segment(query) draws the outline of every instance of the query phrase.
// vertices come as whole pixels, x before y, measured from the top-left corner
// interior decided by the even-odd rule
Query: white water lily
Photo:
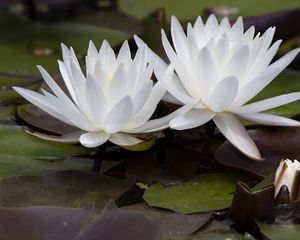
[[[205,25],[199,15],[193,27],[189,22],[186,35],[177,19],[173,15],[171,23],[171,33],[174,50],[169,42],[164,31],[162,29],[162,42],[166,53],[170,61],[169,65],[164,62],[153,51],[149,61],[153,62],[156,76],[161,83],[168,89],[168,95],[164,98],[168,101],[182,105],[193,104],[193,108],[184,114],[175,117],[170,122],[170,127],[175,129],[182,130],[197,127],[213,119],[216,125],[226,138],[243,153],[252,159],[261,160],[261,156],[256,146],[237,117],[266,125],[295,126],[300,126],[299,122],[295,120],[260,112],[298,100],[300,96],[299,92],[287,94],[248,104],[247,103],[273,80],[295,57],[299,53],[299,48],[290,52],[275,62],[270,64],[279,47],[281,39],[271,45],[275,29],[274,27],[269,28],[261,37],[259,33],[255,36],[255,30],[252,25],[245,33],[241,16],[231,27],[228,18],[223,18],[219,24],[214,15],[210,15]],[[139,46],[143,47],[144,43],[136,37]]]
[[[128,146],[138,144],[143,141],[135,136],[135,134],[154,131],[167,128],[172,114],[161,119],[149,120],[166,91],[159,83],[154,85],[151,79],[153,71],[152,67],[146,62],[146,48],[139,49],[133,60],[126,40],[120,50],[117,57],[107,41],[104,41],[99,52],[96,48],[92,41],[90,42],[86,58],[86,76],[82,71],[73,49],[62,45],[63,61],[59,61],[59,69],[69,93],[70,97],[62,90],[44,68],[37,66],[44,79],[54,94],[52,94],[42,89],[42,94],[26,89],[14,87],[17,92],[30,102],[56,118],[66,123],[77,127],[82,130],[76,135],[81,144],[86,147],[96,147],[108,141],[121,146]]]
[[[276,197],[278,194],[282,186],[285,185],[289,191],[289,196],[290,200],[295,200],[295,196],[296,198],[299,190],[299,183],[300,167],[300,163],[296,160],[292,161],[288,159],[284,160],[282,160],[279,165],[276,172],[275,177],[274,183],[275,187],[274,197]]]

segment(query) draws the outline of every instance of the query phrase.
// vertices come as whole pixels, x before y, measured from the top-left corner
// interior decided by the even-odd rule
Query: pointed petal
[[[206,36],[209,38],[214,37],[217,33],[219,29],[219,25],[215,15],[213,14],[211,14],[208,18],[206,22],[205,27]]]
[[[140,139],[135,137],[128,134],[122,133],[114,133],[116,134],[111,134],[109,138],[109,141],[119,146],[126,146],[135,145],[140,143],[144,141]]]
[[[240,107],[234,110],[233,111],[237,113],[252,113],[261,112],[270,109],[299,100],[300,98],[300,92],[296,92],[294,93],[286,94],[274,97],[264,100],[253,103],[248,104]]]
[[[134,35],[134,39],[139,49],[140,48],[146,47],[146,55],[149,63],[154,64],[155,68],[161,68],[162,71],[166,69],[168,65],[155,53],[149,48],[147,46],[137,35]]]
[[[45,96],[34,91],[18,87],[13,87],[13,89],[17,92],[23,97],[30,102],[42,110],[46,112],[52,116],[58,119],[71,125],[75,125],[71,122],[63,115],[49,102]]]
[[[118,64],[123,63],[125,64],[125,68],[126,67],[130,64],[132,60],[131,59],[131,54],[130,50],[127,39],[122,45],[120,49],[118,54],[117,59]]]
[[[174,47],[178,56],[184,58],[188,57],[188,52],[186,36],[181,25],[178,20],[175,16],[172,16],[171,21],[171,33]]]
[[[279,116],[270,114],[262,113],[241,113],[243,114],[238,113],[237,115],[242,118],[247,120],[255,122],[260,124],[274,126],[285,126],[298,127],[300,126],[300,122],[299,122],[295,120]]]
[[[107,108],[107,104],[104,93],[101,90],[93,77],[89,75],[85,86],[85,93],[87,105],[86,106],[86,111],[90,117],[91,121],[95,123],[100,124],[106,116]]]
[[[249,47],[247,45],[241,47],[235,52],[226,65],[225,70],[223,74],[225,74],[222,76],[235,76],[239,79],[243,79],[242,78],[246,70],[248,63],[250,51]]]
[[[113,76],[112,77],[111,82],[109,85],[109,91],[108,89],[107,96],[109,100],[110,98],[109,102],[114,102],[119,101],[119,99],[123,97],[127,87],[127,82],[126,75],[124,71],[124,65],[122,64],[120,64],[117,68]],[[131,81],[134,79],[130,79]]]
[[[79,143],[79,140],[80,136],[85,132],[83,131],[77,131],[66,134],[59,136],[46,134],[39,132],[32,131],[28,129],[25,128],[25,131],[29,134],[31,135],[47,141],[57,142],[59,143],[70,144],[74,144]]]
[[[219,82],[218,82],[216,86],[213,90],[209,98],[208,105],[214,112],[226,111],[229,106],[230,108],[230,106],[234,100],[238,92],[239,84],[239,83],[238,79],[234,76],[230,76],[223,79]]]
[[[194,109],[190,111],[183,115],[175,117],[175,118],[170,121],[170,127],[177,130],[182,130],[194,128],[204,124],[210,120],[215,116],[215,113],[211,111],[207,110]]]
[[[216,124],[218,128],[227,139],[238,149],[243,153],[249,157],[255,160],[262,160],[261,156],[254,142],[250,137],[244,127],[240,122],[233,114],[227,113],[218,113],[213,119]]]
[[[217,82],[218,80],[217,72],[213,58],[208,48],[206,47],[205,47],[200,50],[198,57],[197,64],[197,72],[199,84],[199,90],[201,94],[203,100],[207,102],[210,93]],[[193,89],[195,88],[193,85]]]
[[[114,133],[120,130],[121,127],[127,123],[132,114],[134,106],[131,97],[127,95],[128,96],[123,97],[112,109],[108,114],[105,119],[104,121],[105,125],[105,131],[110,133]]]
[[[92,148],[97,147],[105,143],[108,139],[110,135],[108,133],[102,132],[88,132],[83,134],[82,134],[79,139],[80,143],[84,146],[88,148]]]
[[[55,81],[43,67],[39,66],[37,66],[39,70],[43,77],[43,78],[47,84],[56,96],[62,100],[67,102],[72,100],[69,99],[69,98],[57,84]]]

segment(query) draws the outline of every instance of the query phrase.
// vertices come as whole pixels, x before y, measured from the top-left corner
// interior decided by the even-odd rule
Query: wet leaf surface
[[[102,211],[98,217],[96,217],[90,225],[83,229],[75,239],[76,240],[87,240],[85,239],[94,240],[102,239],[109,240],[121,239],[124,240],[154,240],[158,239],[158,223],[150,220],[144,215],[142,213],[135,211],[131,211],[119,209],[112,203],[109,203]]]
[[[251,136],[254,140],[260,151],[264,159],[266,160],[257,162],[249,159],[242,154],[236,149],[227,141],[223,144],[216,150],[215,155],[217,161],[222,164],[261,178],[263,178],[271,174],[275,173],[280,161],[287,158],[292,159],[300,159],[300,151],[299,147],[300,135],[300,128],[274,128],[259,129],[253,130],[248,131]]]
[[[152,208],[143,203],[144,204],[137,204],[124,207],[124,209],[132,210],[140,212],[147,216],[149,218],[158,223],[161,240],[165,240],[170,239],[174,240],[178,239],[182,239],[190,235],[196,231],[209,221],[211,217],[211,213],[192,214],[186,215],[173,212],[156,208]]]
[[[242,179],[247,181],[248,179],[244,177],[231,174],[219,173],[211,174],[200,174],[193,179],[185,182],[179,185],[171,186],[164,186],[158,183],[151,186],[145,190],[144,199],[150,206],[163,208],[185,214],[190,213],[205,212],[222,209],[226,208],[230,206],[237,181]]]
[[[90,172],[68,171],[63,171],[46,175],[38,176],[26,176],[9,178],[0,181],[0,206],[9,207],[22,207],[42,205],[70,207],[80,207],[91,206],[93,205],[99,209],[103,207],[109,200],[116,199],[134,185],[135,181],[135,178],[123,179],[116,179]]]
[[[86,149],[78,145],[71,145],[52,143],[33,137],[23,131],[22,127],[16,126],[0,125],[0,162],[1,166],[0,171],[0,179],[12,176],[29,175],[37,175],[64,170],[90,170],[93,164],[92,160],[87,158],[71,157],[76,156],[89,154],[91,150]]]
[[[45,207],[33,207],[29,208],[0,208],[0,238],[3,240],[15,240],[19,239],[26,240],[48,240],[59,239],[70,240],[75,238],[80,229],[84,226],[91,211],[91,208],[67,208]]]

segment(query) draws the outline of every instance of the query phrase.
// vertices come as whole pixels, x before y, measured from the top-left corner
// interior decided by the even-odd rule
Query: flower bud
[[[290,200],[290,202],[296,201],[298,198],[299,187],[300,167],[300,163],[296,160],[292,161],[288,159],[281,161],[275,175],[274,186],[275,184],[275,190],[274,197],[275,199],[279,197],[280,196],[282,197],[283,192],[285,192],[288,198],[285,198]],[[287,189],[284,191],[282,191],[282,188]]]

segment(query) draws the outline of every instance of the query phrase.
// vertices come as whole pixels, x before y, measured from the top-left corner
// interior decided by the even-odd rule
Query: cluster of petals
[[[171,34],[173,47],[162,29],[162,41],[169,63],[164,62],[161,58],[148,48],[142,40],[134,36],[139,49],[133,59],[127,42],[125,41],[117,56],[105,40],[101,47],[99,52],[91,41],[86,58],[86,74],[83,73],[73,50],[62,45],[63,61],[59,61],[59,67],[70,97],[60,88],[46,71],[41,66],[39,69],[45,81],[51,89],[52,93],[42,90],[42,94],[29,90],[15,87],[15,90],[28,100],[43,110],[62,121],[79,128],[78,139],[83,146],[90,147],[95,147],[109,141],[121,146],[138,144],[143,141],[135,134],[157,131],[169,127],[179,130],[194,128],[213,120],[220,131],[233,145],[250,158],[258,160],[262,159],[261,155],[254,142],[238,119],[240,118],[267,125],[294,126],[300,126],[299,122],[291,119],[262,112],[300,99],[300,92],[291,93],[252,103],[247,103],[270,83],[282,70],[288,66],[298,53],[300,49],[293,50],[275,62],[271,62],[281,43],[281,39],[272,44],[275,28],[271,27],[264,34],[256,33],[253,26],[244,32],[243,23],[241,16],[232,26],[226,17],[219,23],[214,15],[211,15],[205,23],[198,17],[194,25],[188,24],[186,33],[174,15],[171,21]],[[162,98],[166,101],[182,105],[177,111],[161,118],[153,120],[149,120],[153,114],[157,105]],[[154,84],[151,79],[153,70],[158,82]]]
[[[70,97],[61,89],[50,75],[40,65],[38,68],[47,84],[53,92],[53,94],[42,89],[42,94],[24,88],[14,87],[15,90],[26,99],[54,117],[66,123],[77,127],[82,130],[75,134],[82,145],[86,147],[95,147],[109,141],[118,145],[123,146],[135,145],[144,141],[136,136],[137,133],[155,131],[159,129],[168,127],[171,115],[157,120],[149,120],[166,91],[159,83],[154,84],[151,78],[153,71],[152,67],[147,63],[146,56],[146,49],[142,48],[138,50],[134,58],[132,60],[130,49],[127,41],[124,42],[117,56],[106,40],[98,51],[92,41],[90,42],[86,58],[86,75],[82,71],[79,62],[72,48],[68,49],[65,45],[62,45],[63,61],[58,61],[60,72],[62,76]]]
[[[177,19],[173,16],[171,22],[171,34],[173,46],[169,42],[164,31],[162,29],[162,43],[170,63],[166,63],[152,51],[150,58],[154,65],[155,73],[159,82],[164,85],[168,92],[164,99],[170,102],[182,105],[194,105],[191,109],[184,114],[174,117],[170,122],[170,127],[179,130],[194,128],[207,122],[213,120],[220,131],[233,145],[250,158],[258,160],[262,159],[259,150],[238,119],[239,118],[266,125],[281,126],[300,126],[299,122],[291,119],[262,112],[300,99],[300,92],[291,93],[252,103],[247,103],[271,82],[293,60],[300,50],[299,48],[291,51],[275,62],[271,63],[281,43],[281,39],[272,44],[275,27],[270,27],[262,36],[259,32],[255,35],[254,25],[244,32],[243,22],[241,17],[231,26],[227,16],[219,23],[214,15],[211,15],[205,23],[198,17],[194,25],[188,24],[185,32]],[[139,46],[144,46],[143,41],[136,36]]]

